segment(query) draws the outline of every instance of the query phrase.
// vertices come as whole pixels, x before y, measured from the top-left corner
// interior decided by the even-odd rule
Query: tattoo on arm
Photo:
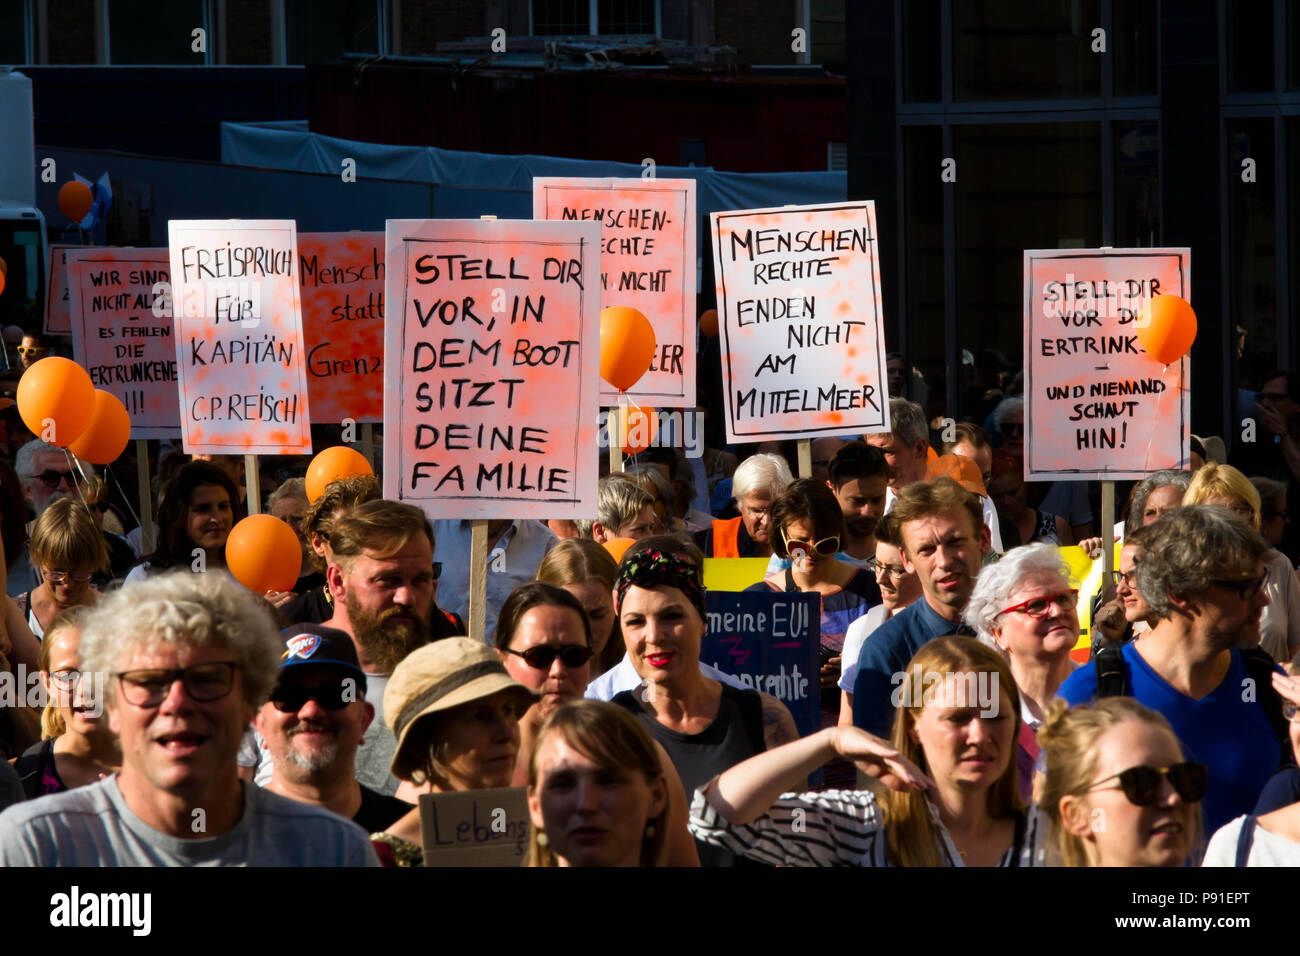
[[[771,749],[799,739],[799,733],[792,717],[786,706],[773,696],[760,692],[764,737],[767,748]]]

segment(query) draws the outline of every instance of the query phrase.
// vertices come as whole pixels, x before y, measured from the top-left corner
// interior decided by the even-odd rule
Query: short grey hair
[[[40,439],[33,439],[20,447],[14,458],[14,470],[22,480],[27,480],[34,477],[33,472],[36,455],[43,451],[47,451],[71,458],[75,457],[67,450],[47,443]],[[77,460],[86,476],[90,477],[96,474],[94,466],[83,460]]]
[[[240,666],[245,701],[257,708],[268,698],[276,680],[283,647],[268,606],[224,572],[198,573],[175,571],[146,578],[105,595],[84,620],[80,649],[84,671],[106,675],[119,671],[135,650],[160,643],[188,649],[220,644],[230,650]]]
[[[612,532],[636,518],[644,507],[654,505],[654,497],[633,480],[619,472],[600,479],[598,483],[597,514],[596,519],[579,519],[575,523],[581,537],[590,537],[595,522],[599,522]]]
[[[919,404],[900,397],[892,397],[890,401],[891,432],[898,441],[910,447],[920,442],[929,442],[929,427],[923,410]]]
[[[794,479],[787,463],[781,456],[771,453],[758,453],[747,458],[737,466],[732,478],[733,499],[739,505],[748,495],[756,493],[765,493],[774,500],[781,495]]]
[[[1125,532],[1126,536],[1142,526],[1142,519],[1146,501],[1153,492],[1160,487],[1173,486],[1185,493],[1191,482],[1191,476],[1189,472],[1173,469],[1162,469],[1154,472],[1143,479],[1135,486],[1131,500],[1129,514],[1125,524]]]
[[[662,499],[669,506],[675,505],[675,496],[671,481],[658,466],[647,463],[639,463],[625,468],[625,474],[638,480],[644,491],[644,484],[640,481],[643,477],[651,482],[656,490],[653,497],[657,499]]]
[[[1157,620],[1169,618],[1174,612],[1173,596],[1186,598],[1203,592],[1210,587],[1210,580],[1232,572],[1253,569],[1266,553],[1267,545],[1255,529],[1225,508],[1207,505],[1189,505],[1172,510],[1151,525],[1142,549],[1135,559],[1138,589]]]
[[[1000,428],[1012,414],[1019,413],[1023,419],[1024,407],[1024,399],[1020,396],[1004,398],[993,410],[994,426]]]
[[[281,500],[288,497],[299,497],[310,504],[305,486],[305,479],[301,477],[288,478],[276,488],[267,499],[267,507],[268,513]]]
[[[997,561],[981,570],[964,612],[964,620],[984,643],[994,646],[991,629],[995,619],[1007,606],[1011,596],[1028,576],[1040,573],[1056,573],[1068,587],[1070,579],[1069,569],[1057,547],[1046,543],[1035,543],[1014,548],[1006,553]]]

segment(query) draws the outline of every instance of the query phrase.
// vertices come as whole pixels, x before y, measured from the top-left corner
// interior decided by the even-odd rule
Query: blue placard
[[[709,590],[706,597],[707,631],[701,649],[701,661],[742,679],[747,685],[780,699],[789,709],[802,737],[821,730],[820,641],[820,598],[816,592],[726,592]]]

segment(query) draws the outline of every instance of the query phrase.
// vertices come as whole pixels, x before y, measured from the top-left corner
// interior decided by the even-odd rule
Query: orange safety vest
[[[712,520],[713,548],[713,558],[739,558],[738,540],[741,517],[728,520]]]

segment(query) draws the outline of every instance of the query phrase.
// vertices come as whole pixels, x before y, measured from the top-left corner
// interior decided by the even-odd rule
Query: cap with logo
[[[366,677],[360,666],[352,638],[342,630],[317,624],[298,624],[283,630],[280,635],[285,647],[279,665],[280,679],[291,668],[305,666],[327,666],[344,669],[357,678],[363,692],[366,685]]]

